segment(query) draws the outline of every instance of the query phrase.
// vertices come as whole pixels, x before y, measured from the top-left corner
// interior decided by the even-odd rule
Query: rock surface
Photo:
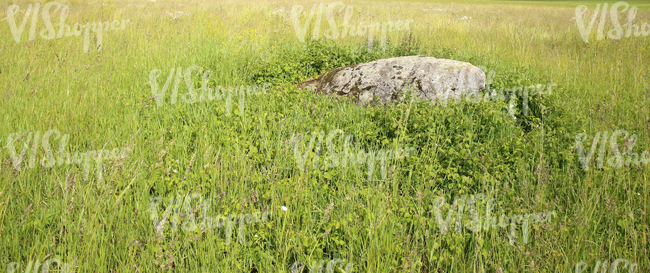
[[[405,95],[401,91],[408,87],[417,92],[419,97],[433,102],[437,100],[443,102],[450,98],[455,99],[469,95],[479,95],[479,92],[485,88],[486,76],[482,70],[470,63],[424,56],[420,55],[382,59],[372,62],[357,64],[331,70],[316,78],[298,84],[299,87],[307,88],[328,94],[346,97],[351,97],[364,103],[375,103],[375,96],[384,102],[402,100]]]

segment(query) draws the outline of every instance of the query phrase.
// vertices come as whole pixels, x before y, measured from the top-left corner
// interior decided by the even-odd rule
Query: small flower
[[[287,211],[289,209],[287,207],[283,206],[281,208],[283,211]]]
[[[331,230],[331,228],[330,228],[327,230],[326,231],[322,236],[324,238],[325,238],[330,234]]]
[[[175,173],[178,171],[175,169],[172,171]]]
[[[333,202],[329,204],[324,213],[325,213],[326,216],[328,214],[331,213],[332,210],[334,205],[334,202]]]

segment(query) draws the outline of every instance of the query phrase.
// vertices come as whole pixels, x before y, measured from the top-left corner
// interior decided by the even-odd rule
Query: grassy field
[[[576,23],[576,7],[584,2],[528,1],[419,2],[415,1],[342,1],[353,10],[350,23],[414,20],[408,30],[388,32],[385,52],[376,38],[372,52],[367,51],[367,35],[329,40],[322,37],[329,25],[323,14],[319,40],[311,40],[314,23],[308,28],[305,43],[300,42],[290,16],[292,5],[302,5],[308,14],[315,1],[140,1],[58,1],[69,8],[66,24],[116,21],[123,25],[103,32],[101,40],[91,31],[84,51],[84,35],[48,39],[42,15],[25,17],[28,5],[45,1],[2,1],[0,5],[0,93],[0,268],[22,273],[54,258],[75,272],[289,272],[302,262],[305,273],[338,258],[335,272],[511,272],[576,272],[577,266],[591,273],[600,261],[622,259],[637,264],[637,272],[650,272],[650,164],[626,164],[614,169],[608,161],[616,158],[616,146],[624,153],[636,134],[635,154],[650,150],[650,36],[607,38],[612,22],[606,19],[604,39],[597,40],[598,19],[586,44]],[[425,55],[469,62],[494,72],[493,89],[554,83],[553,93],[529,98],[529,115],[523,115],[523,100],[517,99],[514,120],[505,101],[464,102],[438,107],[412,100],[371,107],[298,89],[295,84],[337,67],[384,58],[410,55]],[[387,160],[384,170],[380,164],[326,164],[335,155],[326,145],[308,151],[309,138],[339,130],[353,137],[353,152],[414,148],[407,158]],[[494,199],[492,215],[520,215],[554,211],[553,218],[526,226],[527,238],[522,224],[471,230],[472,208],[485,215],[490,199]],[[582,168],[576,147],[577,134],[586,133],[585,154],[596,136],[622,129],[629,132],[630,139],[619,135],[617,144],[598,145],[588,169]],[[650,5],[637,0],[636,24],[650,23]],[[221,94],[201,99],[188,92],[192,85],[200,95],[205,82],[211,89],[220,86]],[[74,152],[111,150],[107,160],[86,159]],[[256,94],[235,93],[232,87],[255,86]],[[451,226],[444,232],[437,217],[451,215]],[[588,24],[597,2],[590,0],[584,21]],[[337,136],[333,143],[340,157],[346,144]],[[461,218],[447,213],[456,197]],[[61,10],[50,9],[52,24],[58,24]],[[7,18],[15,3],[15,31]],[[472,206],[470,196],[484,196],[482,204]],[[303,134],[304,140],[294,145],[293,134]],[[307,157],[302,171],[295,157]],[[599,153],[605,153],[601,169],[596,161]],[[622,24],[627,22],[627,12],[618,13]],[[337,25],[343,23],[343,11],[336,14]],[[448,204],[440,209],[439,196]],[[166,87],[165,96],[153,96]],[[459,205],[467,198],[465,212]],[[457,233],[455,221],[463,222]],[[176,100],[172,92],[179,85]]]

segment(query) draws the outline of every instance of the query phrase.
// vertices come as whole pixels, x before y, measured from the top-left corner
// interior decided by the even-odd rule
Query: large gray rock
[[[327,94],[353,98],[365,103],[374,103],[375,96],[384,102],[400,100],[404,98],[405,93],[399,93],[407,87],[414,91],[422,98],[433,102],[437,99],[441,102],[451,99],[457,99],[471,94],[476,95],[485,88],[486,76],[482,70],[470,63],[424,56],[405,56],[385,59],[338,68],[327,72],[315,79],[308,80],[298,85],[299,87],[308,88]]]

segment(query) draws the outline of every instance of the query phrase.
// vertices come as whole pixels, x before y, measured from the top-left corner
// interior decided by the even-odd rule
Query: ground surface
[[[635,134],[634,154],[650,150],[650,36],[607,38],[607,32],[614,27],[609,17],[604,22],[604,39],[597,39],[598,18],[586,44],[574,19],[579,1],[478,1],[468,2],[374,1],[345,1],[344,7],[352,7],[350,23],[414,20],[407,29],[386,33],[385,51],[378,34],[369,53],[366,36],[323,39],[329,25],[324,11],[318,40],[312,40],[313,22],[300,42],[290,14],[293,5],[302,5],[307,14],[298,20],[303,27],[314,2],[282,1],[60,1],[70,8],[66,24],[128,20],[123,28],[103,32],[100,52],[96,33],[90,33],[85,53],[83,35],[48,39],[40,11],[30,40],[32,15],[18,34],[29,1],[1,1],[0,10],[5,17],[14,3],[20,7],[15,16],[16,30],[12,32],[10,19],[0,20],[0,141],[0,266],[25,270],[30,264],[56,258],[78,272],[288,272],[297,261],[310,268],[340,257],[339,271],[352,264],[353,272],[575,272],[576,264],[591,273],[600,261],[622,259],[638,264],[638,272],[650,272],[650,164],[616,164],[616,152],[626,153]],[[408,100],[393,105],[364,107],[345,99],[332,98],[297,89],[294,85],[333,68],[389,57],[420,54],[469,62],[494,72],[493,89],[555,84],[550,93],[529,97],[527,105],[521,95],[511,100],[464,102],[439,108]],[[461,219],[451,212],[451,226],[442,231],[452,200],[481,194],[495,200],[492,216],[556,212],[547,222],[530,224],[526,243],[523,224],[514,225],[515,238],[509,238],[510,226],[471,230],[472,213],[466,208]],[[345,149],[345,136],[352,135],[354,151],[395,150],[411,146],[410,155],[388,160],[382,174],[381,160],[375,161],[369,178],[369,165],[325,161]],[[192,65],[213,71],[207,86],[235,87],[271,83],[266,93],[195,98],[188,94],[188,84],[201,93],[202,75]],[[86,176],[83,163],[49,161],[69,152],[124,148],[126,156],[105,161],[98,176],[98,162],[90,162]],[[248,223],[230,222],[221,227],[206,227],[202,219],[267,212],[268,218]],[[580,163],[575,137],[584,132],[583,150],[588,154],[593,138],[608,132],[606,145],[597,144],[587,171]],[[650,3],[627,2],[638,7],[635,24],[650,23]],[[590,1],[583,21],[588,24],[598,3]],[[612,146],[608,138],[618,129],[627,130],[629,139],[620,134]],[[323,131],[322,147],[307,151],[313,131],[316,147]],[[60,12],[51,7],[52,24],[58,24]],[[152,89],[162,90],[169,79],[166,95],[156,97]],[[344,11],[335,14],[335,25],[343,24]],[[628,13],[619,9],[619,22],[626,24]],[[201,207],[200,198],[212,200],[209,208]],[[477,206],[483,220],[487,201]],[[292,135],[304,136],[293,149]],[[602,169],[596,162],[603,146]],[[437,206],[437,197],[444,197],[446,206]],[[464,224],[456,233],[454,220]],[[42,135],[55,129],[47,142]],[[59,149],[65,134],[68,143]],[[172,93],[178,83],[176,102]],[[334,138],[326,145],[330,132]]]

